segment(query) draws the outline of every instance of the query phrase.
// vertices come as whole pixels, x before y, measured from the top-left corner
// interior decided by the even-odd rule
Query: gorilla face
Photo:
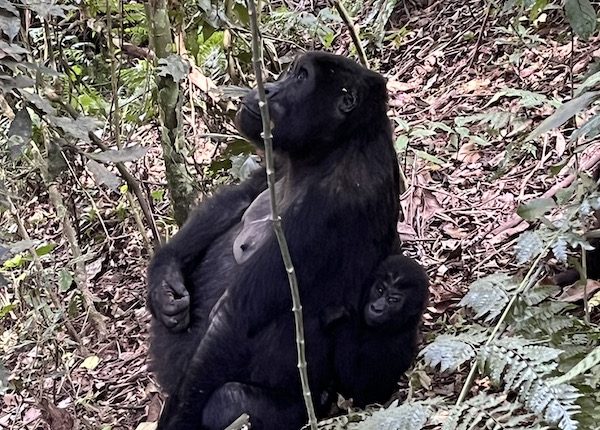
[[[385,81],[381,76],[362,67],[351,60],[324,53],[311,52],[298,57],[288,71],[275,82],[265,84],[273,135],[273,146],[276,151],[286,152],[296,156],[319,153],[332,147],[335,143],[343,142],[345,137],[356,136],[358,128],[368,123],[370,116],[382,117],[381,106],[385,107],[386,94]],[[240,132],[257,145],[262,146],[262,125],[256,88],[246,96],[236,116],[236,124]],[[378,107],[372,110],[360,109],[360,115],[356,106]]]

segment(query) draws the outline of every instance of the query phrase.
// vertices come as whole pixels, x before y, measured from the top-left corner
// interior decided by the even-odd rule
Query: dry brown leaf
[[[488,90],[491,82],[487,77],[483,79],[474,79],[467,82],[461,85],[458,90],[458,93],[464,94],[471,93],[477,94],[482,93]]]
[[[564,136],[560,130],[556,130],[551,134],[555,136],[556,140],[556,144],[555,149],[558,156],[560,157],[564,154],[566,147],[567,142]]]
[[[469,142],[462,145],[459,150],[457,156],[458,160],[463,162],[467,164],[471,164],[476,162],[482,158],[478,150],[477,152],[477,146],[473,142]]]
[[[593,280],[588,280],[586,286],[582,285],[581,283],[577,283],[563,292],[563,293],[559,298],[559,300],[570,303],[575,303],[583,299],[586,292],[588,300],[596,291],[600,290],[600,282]]]
[[[47,399],[43,399],[39,402],[44,412],[46,421],[49,425],[52,430],[72,430],[74,427],[74,420],[70,413],[65,409],[59,408]]]
[[[442,227],[443,232],[449,236],[454,239],[461,239],[465,238],[469,234],[465,230],[455,226],[454,224],[449,223],[445,223]]]

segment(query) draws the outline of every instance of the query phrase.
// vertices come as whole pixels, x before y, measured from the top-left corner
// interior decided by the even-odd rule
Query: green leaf
[[[188,63],[184,61],[182,57],[173,53],[166,58],[159,59],[157,70],[157,75],[165,77],[170,75],[174,82],[178,82],[182,80],[188,76],[190,67]]]
[[[589,88],[593,88],[594,87],[599,83],[600,83],[600,71],[595,73],[590,76],[581,84],[578,87],[574,94],[576,98]]]
[[[566,383],[577,376],[582,374],[599,364],[600,364],[600,345],[593,350],[583,359],[579,362],[565,374],[551,381],[550,385],[558,385]]]
[[[588,39],[594,32],[596,28],[597,15],[594,8],[589,0],[566,0],[564,5],[566,17],[574,32],[583,39]]]
[[[118,150],[110,150],[99,153],[87,154],[85,155],[88,157],[103,163],[112,163],[127,162],[136,161],[144,157],[148,149],[138,145]]]
[[[538,199],[534,199],[523,205],[520,205],[517,211],[518,215],[525,220],[537,220],[543,215],[550,211],[553,208],[557,206],[554,200],[550,198],[540,198]]]
[[[397,153],[403,153],[406,149],[408,145],[409,141],[409,140],[408,136],[404,135],[399,135],[395,142],[394,147]]]
[[[16,305],[11,303],[12,304],[10,304],[0,307],[0,319],[4,318],[4,317],[14,309],[16,308]]]
[[[74,280],[74,279],[70,272],[65,269],[61,269],[59,273],[59,291],[61,292],[65,292],[69,290]]]
[[[600,96],[600,91],[595,92],[588,92],[561,105],[551,116],[547,118],[534,130],[525,138],[525,141],[533,140],[546,132],[563,124],[576,114],[588,106],[593,101]]]
[[[548,4],[548,0],[536,0],[536,1],[531,10],[529,16],[530,21],[534,21],[538,18],[540,14]]]
[[[120,178],[110,171],[103,165],[93,160],[88,160],[85,166],[89,169],[93,176],[95,181],[99,185],[105,185],[116,191],[121,183]]]
[[[434,164],[443,165],[446,163],[445,161],[424,151],[420,150],[413,150],[416,156],[427,161],[434,163]]]
[[[587,135],[588,139],[592,139],[597,136],[600,132],[600,114],[596,114],[595,116],[590,119],[583,125],[578,129],[574,131],[570,137],[569,142],[573,141],[581,137],[586,137]]]
[[[36,254],[41,257],[42,256],[49,254],[56,247],[56,243],[49,243],[44,245],[43,245],[36,248]]]

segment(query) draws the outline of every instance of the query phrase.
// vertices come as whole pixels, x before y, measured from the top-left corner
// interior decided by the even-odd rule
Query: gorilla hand
[[[182,269],[176,258],[165,253],[159,251],[150,265],[148,271],[148,289],[149,293],[148,300],[150,309],[153,315],[166,327],[173,332],[179,332],[184,331],[188,327],[190,320],[190,295],[184,284]]]

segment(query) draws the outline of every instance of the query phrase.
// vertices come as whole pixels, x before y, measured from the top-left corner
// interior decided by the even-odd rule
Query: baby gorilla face
[[[389,273],[386,278],[377,280],[372,286],[369,293],[369,298],[364,308],[364,318],[367,325],[373,327],[386,326],[390,326],[401,323],[403,319],[403,312],[406,299],[406,290],[402,284],[403,278],[401,274]]]

